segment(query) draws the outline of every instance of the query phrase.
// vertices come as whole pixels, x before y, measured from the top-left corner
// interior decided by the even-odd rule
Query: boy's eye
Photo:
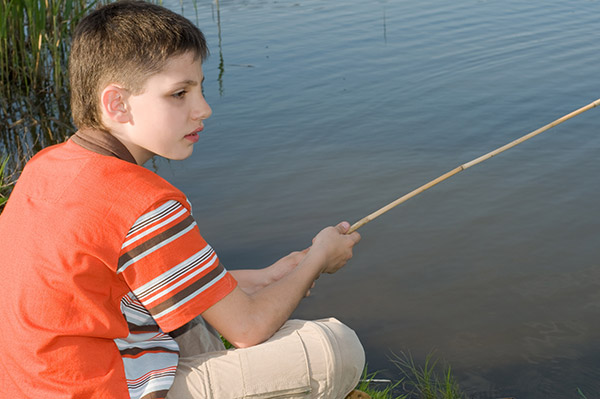
[[[182,90],[172,94],[173,97],[176,98],[180,99],[184,97],[187,92],[186,90]]]

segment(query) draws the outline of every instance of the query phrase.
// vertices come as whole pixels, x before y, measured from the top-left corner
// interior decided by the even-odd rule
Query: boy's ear
[[[110,84],[104,88],[101,94],[101,101],[102,113],[109,119],[118,123],[125,123],[129,121],[130,117],[125,99],[126,90],[114,84]]]

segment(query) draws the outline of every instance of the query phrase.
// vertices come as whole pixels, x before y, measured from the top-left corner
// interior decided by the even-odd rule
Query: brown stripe
[[[136,334],[134,333],[154,332],[158,332],[160,331],[157,325],[136,325],[132,323],[128,322],[128,328],[130,332]]]
[[[163,390],[161,391],[152,392],[140,398],[141,399],[165,399],[168,392],[168,390]]]
[[[122,160],[136,164],[137,164],[135,159],[124,144],[123,144],[115,137],[108,132],[97,129],[80,129],[70,138],[73,142],[88,150],[102,155],[113,156]]]
[[[171,350],[163,347],[157,346],[158,347],[140,348],[132,348],[121,350],[119,351],[122,356],[126,356],[127,355],[131,356],[135,356],[141,353],[146,352],[151,352],[156,353],[154,352],[171,353],[177,353],[178,355],[179,351],[177,350]]]
[[[224,271],[224,267],[220,262],[216,268],[211,271],[198,280],[175,295],[160,303],[153,307],[148,309],[148,310],[152,315],[156,315],[180,301],[184,299],[211,281],[216,277]]]
[[[193,218],[190,214],[183,220],[162,233],[148,240],[141,243],[141,244],[122,255],[119,259],[118,268],[119,269],[127,262],[151,248],[184,230],[195,222]]]

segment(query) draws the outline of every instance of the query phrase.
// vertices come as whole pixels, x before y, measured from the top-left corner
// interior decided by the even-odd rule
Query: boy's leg
[[[219,333],[199,315],[190,322],[182,327],[170,333],[178,344],[180,352],[180,358],[189,357],[215,351],[226,350],[220,337]]]
[[[166,399],[200,398],[213,399],[230,399],[249,398],[258,399],[279,397],[292,398],[309,398],[342,399],[356,386],[364,367],[364,352],[361,344],[353,331],[335,319],[326,319],[313,321],[290,320],[270,339],[264,343],[250,348],[214,352],[180,359],[174,383]]]

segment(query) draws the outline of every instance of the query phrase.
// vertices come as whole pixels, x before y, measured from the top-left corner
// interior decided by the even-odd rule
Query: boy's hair
[[[100,108],[100,93],[108,84],[115,83],[135,94],[141,93],[146,80],[163,69],[170,58],[191,51],[197,59],[203,60],[209,55],[204,34],[186,18],[160,6],[140,1],[119,1],[97,9],[82,19],[75,29],[69,63],[69,72],[71,87],[71,106],[74,123],[79,128],[86,127],[106,130],[102,123]]]

